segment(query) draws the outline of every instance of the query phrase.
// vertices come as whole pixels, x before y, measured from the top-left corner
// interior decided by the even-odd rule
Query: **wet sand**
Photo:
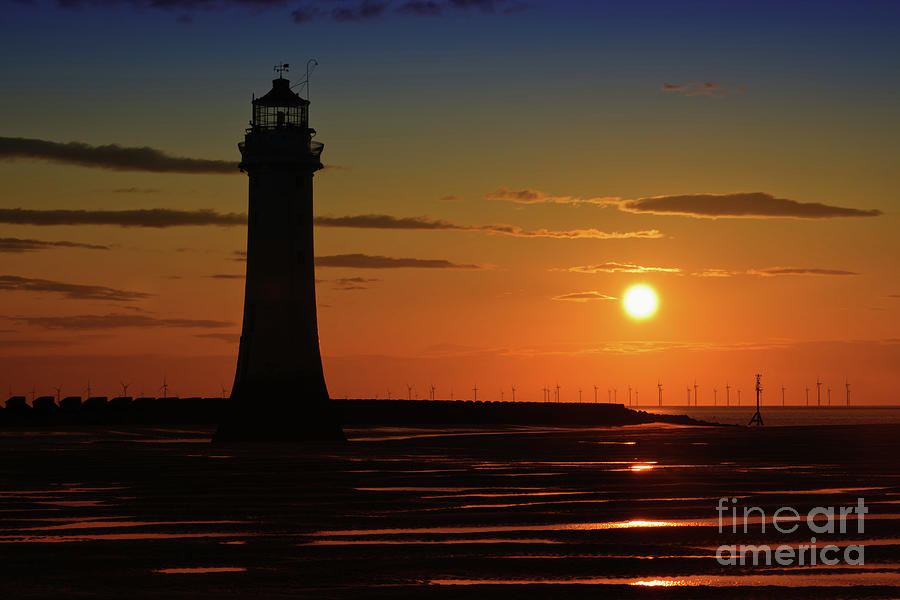
[[[900,425],[765,428],[757,430],[649,424],[614,428],[488,427],[375,427],[347,429],[349,442],[342,445],[209,445],[213,427],[114,427],[0,432],[0,566],[0,597],[9,598],[237,598],[454,598],[459,597],[578,598],[900,598]],[[818,535],[818,544],[865,544],[865,564],[809,567],[721,566],[713,557],[719,544],[808,544],[811,532],[804,527],[794,534],[760,533],[758,519],[749,534],[718,533],[716,502],[723,496],[773,512],[778,507],[851,506],[862,496],[869,508],[862,535],[852,519],[847,534]]]

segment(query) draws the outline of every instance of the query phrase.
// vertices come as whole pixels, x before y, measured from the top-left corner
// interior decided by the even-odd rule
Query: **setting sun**
[[[650,317],[656,312],[658,304],[658,299],[654,290],[646,285],[637,285],[628,289],[624,297],[624,307],[627,313],[634,318],[639,319]]]

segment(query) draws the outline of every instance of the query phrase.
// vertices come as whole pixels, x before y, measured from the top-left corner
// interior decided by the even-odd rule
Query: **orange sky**
[[[686,386],[697,380],[703,405],[730,383],[749,397],[754,373],[763,373],[765,402],[780,403],[780,386],[785,384],[788,403],[801,403],[818,375],[839,404],[849,379],[855,404],[882,404],[900,401],[900,298],[896,145],[900,124],[892,103],[898,93],[864,55],[886,40],[860,37],[850,55],[823,45],[820,56],[845,56],[847,64],[811,70],[801,55],[741,55],[753,42],[735,33],[733,67],[682,42],[644,46],[640,59],[603,55],[594,37],[571,22],[548,22],[545,26],[576,41],[559,47],[549,34],[527,46],[510,32],[535,31],[535,21],[529,15],[477,25],[510,38],[461,74],[459,63],[469,56],[440,25],[431,25],[434,39],[402,24],[368,29],[357,43],[374,49],[365,66],[324,37],[355,36],[337,24],[324,24],[310,114],[329,167],[315,176],[316,250],[319,257],[351,254],[445,262],[409,267],[369,258],[383,268],[324,266],[318,269],[319,328],[328,386],[333,397],[405,397],[408,382],[421,399],[433,383],[439,397],[471,398],[475,384],[482,399],[508,399],[515,384],[518,398],[540,400],[542,386],[560,384],[564,401],[617,387],[620,402],[629,385],[640,391],[642,403],[655,403],[657,378],[664,384],[666,403],[684,403]],[[250,109],[249,94],[268,91],[269,53],[289,52],[300,63],[312,50],[289,45],[258,49],[259,57],[194,77],[202,58],[171,51],[141,73],[85,69],[81,86],[16,71],[9,86],[22,92],[1,101],[0,180],[0,384],[5,392],[82,394],[90,379],[93,392],[116,396],[126,380],[133,395],[157,393],[165,375],[175,395],[217,395],[232,382],[242,306],[245,228],[233,222],[246,210],[247,178],[216,167],[162,167],[91,159],[83,148],[64,156],[58,142],[154,148],[168,156],[234,162]],[[105,211],[210,209],[229,217],[212,224],[123,227]],[[641,322],[627,317],[618,299],[634,283],[650,284],[661,298],[658,314]],[[172,25],[152,22],[133,39],[108,42],[119,52],[142,49]],[[113,221],[106,225],[47,224],[59,208]],[[534,67],[547,68],[551,47],[561,61],[594,61],[560,67],[538,86],[528,79]],[[423,52],[412,57],[393,45],[400,30]],[[186,54],[189,35],[172,33],[173,44]],[[771,42],[787,44],[788,33],[771,30]],[[48,110],[49,92],[67,111]],[[35,150],[21,139],[52,142]],[[143,212],[133,218],[148,225],[153,215]]]

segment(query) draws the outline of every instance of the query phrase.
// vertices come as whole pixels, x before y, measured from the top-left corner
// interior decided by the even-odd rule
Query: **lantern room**
[[[251,126],[253,130],[271,130],[291,127],[308,128],[308,113],[309,101],[302,98],[291,90],[289,80],[281,77],[273,80],[273,88],[262,97],[253,99],[253,115]]]

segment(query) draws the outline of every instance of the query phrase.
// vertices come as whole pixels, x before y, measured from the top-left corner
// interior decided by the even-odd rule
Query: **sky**
[[[310,123],[326,150],[314,182],[320,343],[331,397],[427,397],[432,384],[438,398],[507,399],[542,400],[544,387],[559,385],[562,400],[626,399],[629,386],[642,404],[655,404],[660,381],[665,404],[685,403],[687,387],[698,383],[700,404],[723,403],[726,385],[750,397],[756,372],[763,374],[763,403],[803,404],[807,386],[814,405],[819,377],[822,403],[844,404],[849,381],[853,404],[886,404],[900,402],[900,293],[897,191],[900,186],[900,4],[892,2],[607,2],[488,0],[382,1],[217,0],[4,0],[0,36],[4,89],[0,106],[0,389],[17,394],[100,394],[157,395],[165,378],[171,396],[219,396],[233,381],[242,310],[247,180],[236,168],[252,95],[268,92],[276,63],[290,62],[292,82],[303,80],[307,59],[317,59],[309,87]],[[636,283],[652,286],[660,301],[654,316],[636,320],[623,310],[623,294]]]

